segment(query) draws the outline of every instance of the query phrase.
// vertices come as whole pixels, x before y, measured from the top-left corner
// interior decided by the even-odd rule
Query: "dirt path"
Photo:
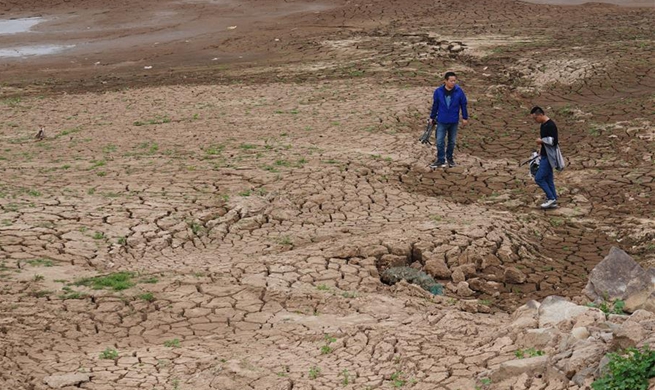
[[[655,76],[649,54],[654,48],[653,9],[595,5],[565,8],[497,0],[479,1],[449,14],[452,4],[440,0],[427,9],[423,2],[319,3],[139,2],[104,10],[102,3],[85,2],[82,8],[63,1],[38,12],[34,4],[19,2],[6,5],[3,16],[47,18],[37,30],[56,34],[0,36],[0,44],[41,44],[47,41],[87,42],[59,55],[3,61],[0,136],[0,384],[11,389],[46,389],[45,376],[66,373],[85,375],[81,388],[234,389],[466,389],[485,386],[489,370],[514,357],[518,341],[498,334],[509,322],[508,312],[529,300],[557,294],[578,300],[590,270],[616,244],[647,266],[655,264],[655,185],[653,116]],[[457,71],[471,102],[472,125],[459,132],[456,169],[428,170],[434,151],[417,142],[439,74],[448,68]],[[528,157],[538,128],[526,115],[533,104],[543,105],[562,130],[561,141],[570,166],[556,178],[562,207],[545,213],[537,208],[542,195],[518,162]],[[406,266],[427,271],[444,284],[445,296],[434,296],[410,284],[382,284],[380,274],[389,266]],[[136,26],[130,16],[139,10],[158,17]],[[34,141],[37,128],[46,125],[46,140]],[[88,32],[80,33],[81,20],[94,22]],[[535,379],[530,388],[545,389],[548,385]],[[434,15],[450,15],[435,25]],[[108,274],[112,279],[83,279]]]

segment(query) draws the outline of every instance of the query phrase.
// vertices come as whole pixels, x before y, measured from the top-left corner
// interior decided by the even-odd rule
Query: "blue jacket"
[[[450,106],[447,105],[445,97],[445,87],[443,85],[434,90],[433,103],[430,118],[435,119],[439,123],[445,123],[447,124],[459,122],[459,112],[461,106],[462,116],[463,119],[468,120],[467,99],[463,90],[456,84],[452,93]]]

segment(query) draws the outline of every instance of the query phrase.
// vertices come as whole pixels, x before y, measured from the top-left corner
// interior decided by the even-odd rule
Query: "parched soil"
[[[78,386],[89,389],[459,389],[488,388],[489,371],[515,357],[516,341],[504,335],[511,311],[528,300],[559,294],[579,302],[590,270],[616,245],[645,266],[655,266],[655,40],[653,7],[624,7],[597,3],[580,6],[542,5],[505,0],[441,1],[232,1],[125,2],[116,5],[98,1],[9,1],[0,5],[0,17],[45,17],[32,34],[0,35],[0,45],[76,45],[56,55],[2,60],[0,95],[0,389],[48,389],[51,375],[89,374]],[[418,143],[429,110],[432,92],[447,69],[456,71],[470,101],[471,124],[459,130],[456,168],[429,170],[435,149]],[[527,113],[537,103],[556,121],[568,167],[556,176],[560,208],[539,211],[543,195],[520,163],[529,157],[539,130]],[[432,273],[444,286],[445,296],[434,296],[414,285],[381,283],[380,273],[391,266],[409,266]],[[97,288],[85,278],[121,273],[128,281]],[[536,377],[526,388],[545,389],[548,384]],[[42,124],[47,136],[39,141],[33,138]],[[456,287],[465,278],[471,290]]]

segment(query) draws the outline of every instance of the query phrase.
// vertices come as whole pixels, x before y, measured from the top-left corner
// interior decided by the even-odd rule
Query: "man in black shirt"
[[[536,143],[541,147],[540,154],[541,157],[538,170],[535,176],[535,181],[542,189],[546,195],[546,201],[540,205],[542,209],[557,208],[557,195],[554,180],[553,168],[549,161],[547,150],[550,147],[555,148],[558,144],[558,132],[556,124],[547,116],[542,108],[535,106],[531,111],[531,115],[535,122],[540,123],[540,137],[536,139]]]

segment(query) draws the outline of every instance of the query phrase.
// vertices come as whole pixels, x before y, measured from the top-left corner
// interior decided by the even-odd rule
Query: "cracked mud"
[[[654,64],[653,8],[592,5],[566,7],[494,0],[476,0],[443,23],[434,24],[434,15],[449,10],[448,2],[433,3],[429,12],[421,1],[289,5],[268,19],[233,22],[225,10],[239,14],[241,6],[200,2],[145,2],[103,15],[100,4],[85,1],[84,15],[124,24],[130,11],[157,12],[166,21],[172,9],[187,18],[203,15],[196,31],[146,26],[132,33],[182,37],[191,43],[171,39],[172,51],[141,37],[127,44],[113,31],[92,30],[86,37],[102,47],[116,48],[118,54],[99,73],[100,52],[88,53],[80,48],[55,56],[3,63],[0,135],[0,387],[15,389],[81,388],[94,389],[470,389],[484,385],[485,373],[516,357],[517,340],[503,336],[513,310],[527,301],[558,294],[579,301],[590,271],[616,244],[646,267],[655,265]],[[433,92],[444,70],[456,70],[470,99],[471,125],[460,129],[455,168],[430,171],[434,150],[417,143]],[[538,211],[541,192],[518,163],[528,157],[538,130],[527,114],[533,104],[543,105],[560,127],[562,147],[569,166],[555,178],[561,196],[558,210]],[[444,285],[444,296],[434,296],[415,285],[382,283],[381,274],[391,266],[422,270]],[[31,2],[10,2],[2,16],[34,17]],[[44,16],[64,16],[73,5],[62,2],[50,5]],[[207,33],[213,13],[234,30]],[[537,378],[525,388],[547,389],[548,383]],[[143,66],[158,62],[166,67],[144,74]],[[46,126],[45,140],[33,139],[40,125]],[[120,274],[122,281],[89,278]],[[77,21],[61,18],[59,29]],[[61,33],[63,42],[82,38]],[[259,32],[247,27],[261,22]],[[543,22],[558,17],[559,25]]]

